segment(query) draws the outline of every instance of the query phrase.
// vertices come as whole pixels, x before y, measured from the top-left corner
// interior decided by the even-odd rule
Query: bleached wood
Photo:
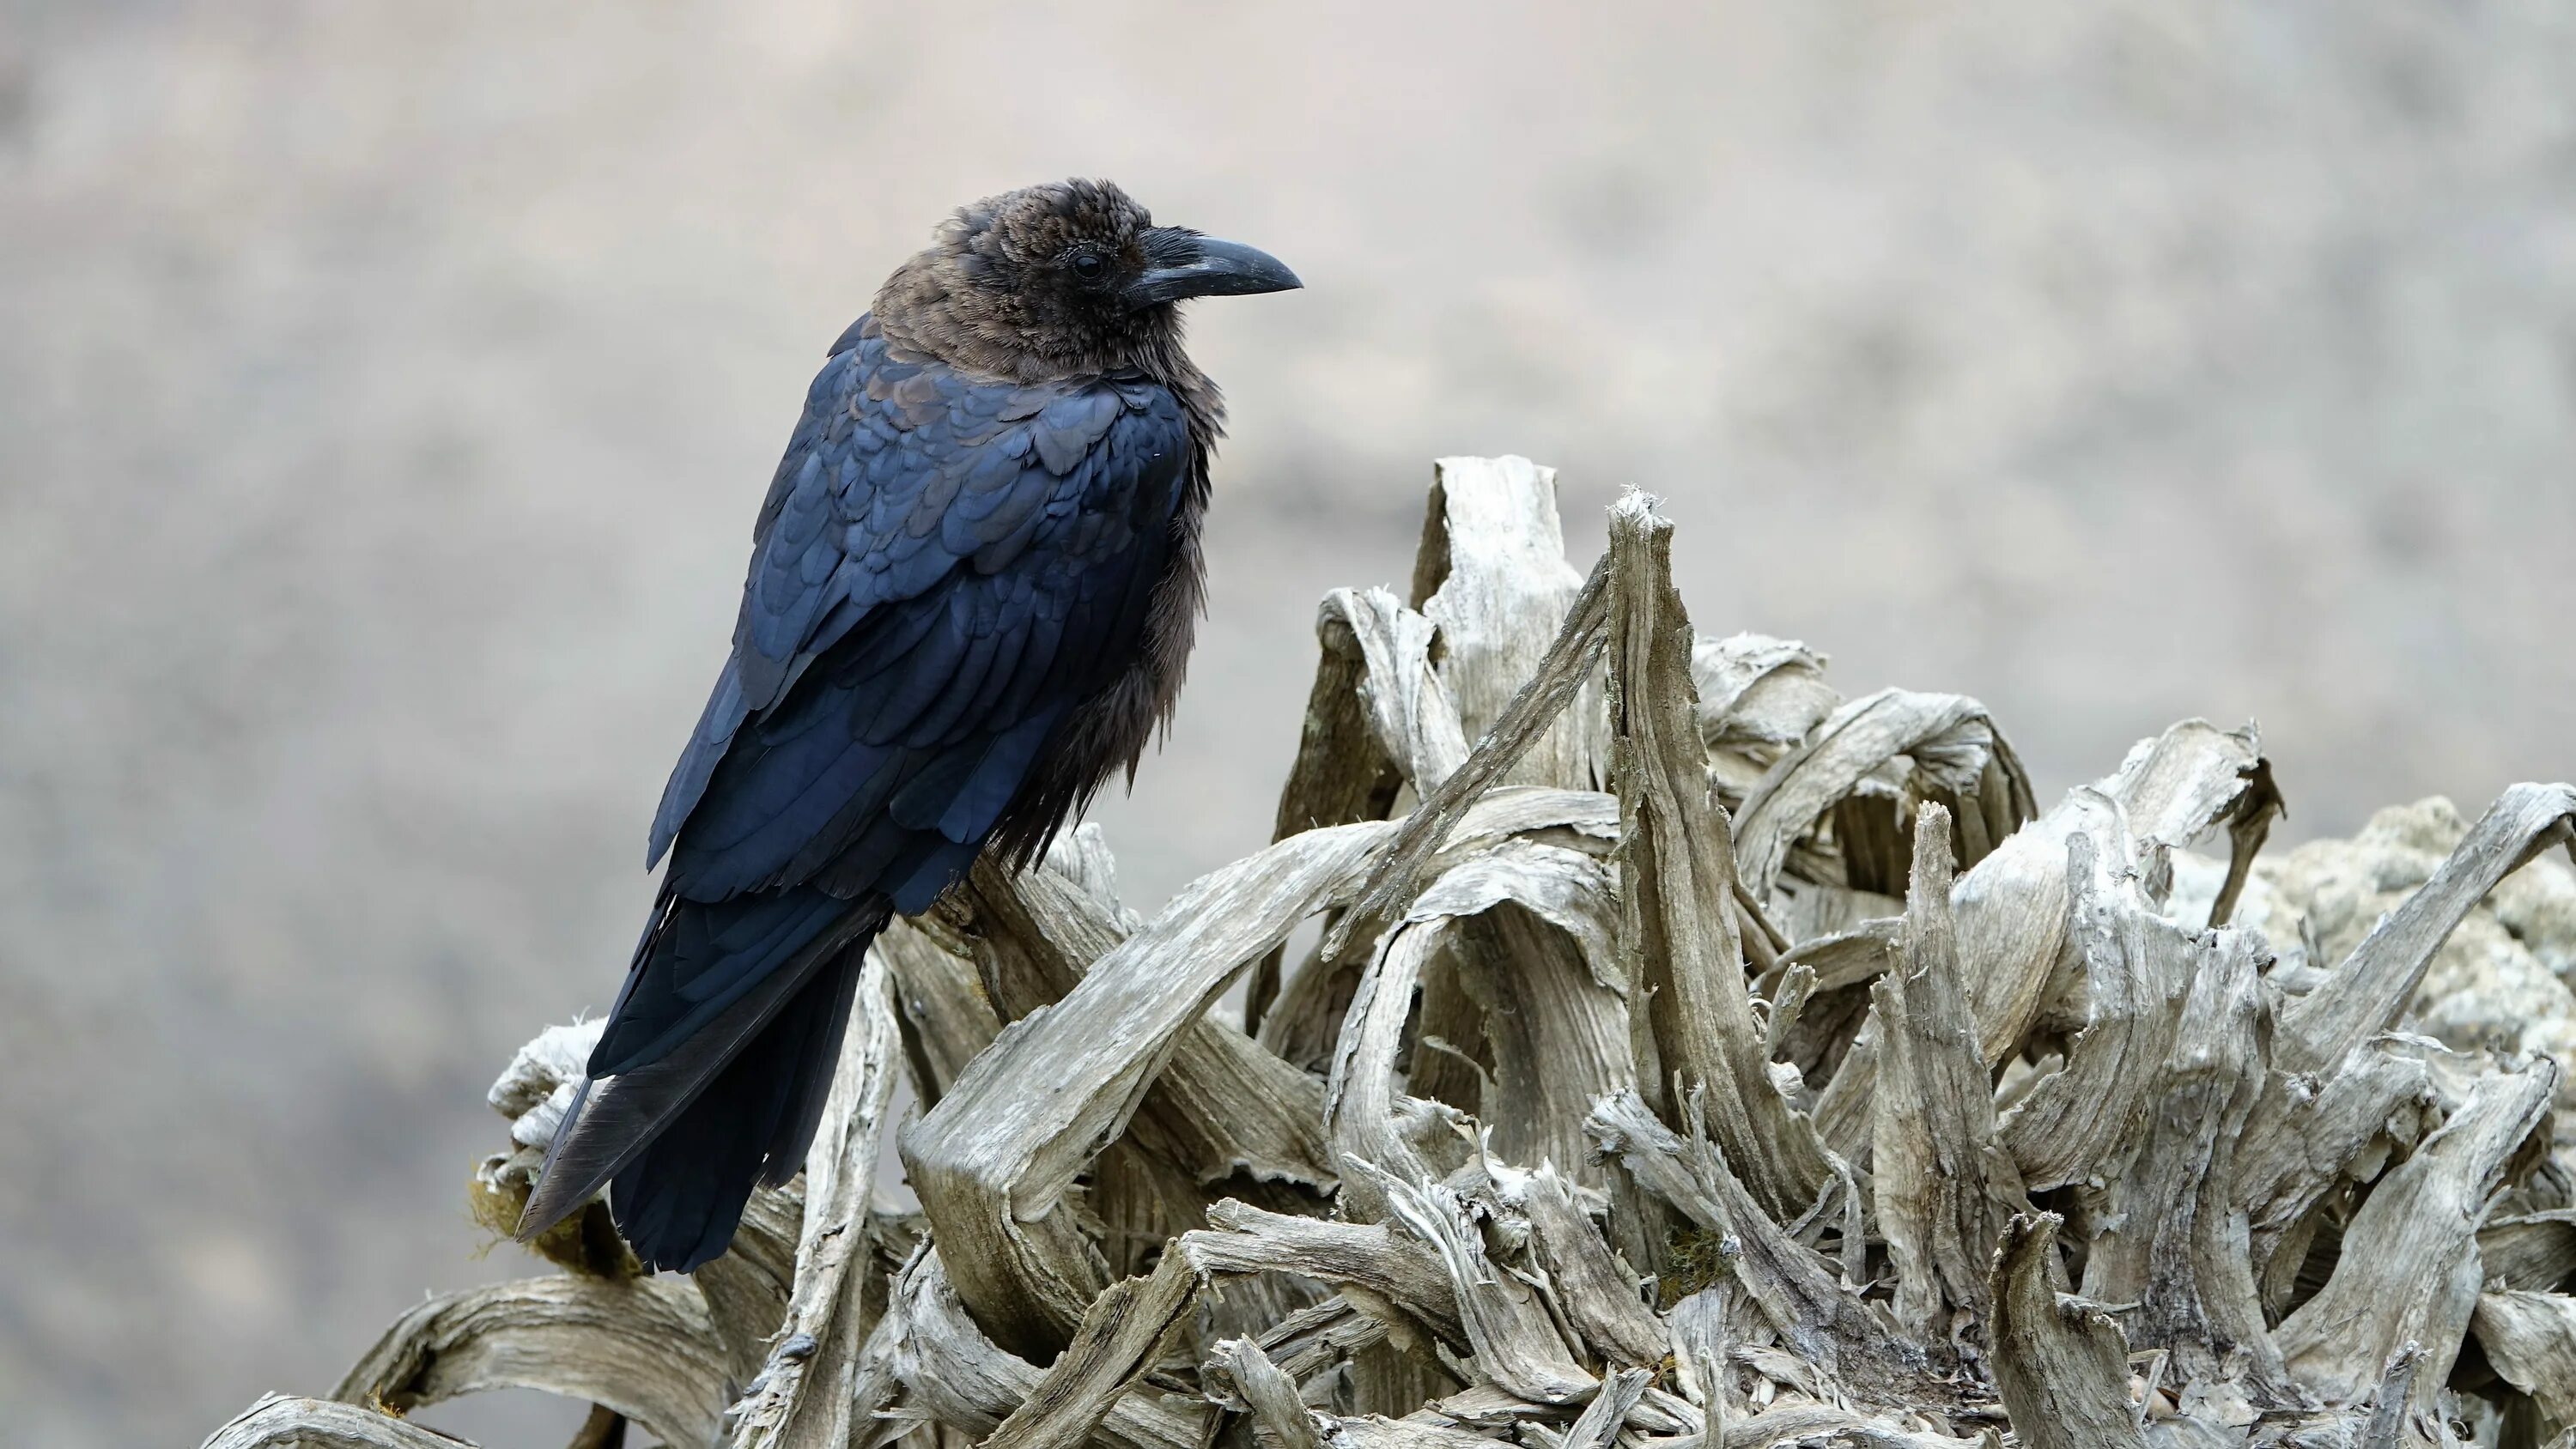
[[[870,1272],[866,1231],[881,1142],[901,1065],[892,978],[884,952],[872,955],[858,983],[850,1032],[805,1169],[803,1218],[790,1297],[754,1390],[736,1408],[730,1442],[739,1449],[840,1449],[853,1436],[852,1407],[859,1356],[883,1309],[883,1286]]]
[[[2163,918],[2129,876],[2103,881],[2092,837],[2079,832],[2069,837],[2070,948],[2082,962],[2087,1009],[2084,1027],[2069,1043],[2063,1069],[2040,1080],[2013,1110],[2003,1136],[2030,1187],[2042,1192],[2116,1172],[2118,1155],[2133,1149],[2175,1039],[2202,955],[2195,933]]]
[[[895,1283],[887,1314],[870,1343],[871,1354],[881,1357],[900,1397],[878,1413],[940,1424],[981,1441],[1031,1398],[1045,1376],[1042,1370],[1000,1347],[981,1332],[950,1285],[940,1254],[934,1248],[915,1258]],[[1138,1386],[1114,1397],[1098,1424],[1099,1439],[1114,1449],[1204,1449],[1216,1410],[1204,1401]]]
[[[1350,1298],[1336,1294],[1279,1318],[1263,1330],[1257,1342],[1282,1371],[1301,1383],[1339,1368],[1367,1350],[1383,1345],[1388,1339],[1387,1322],[1356,1307]],[[1233,1290],[1220,1282],[1216,1290],[1221,1300]]]
[[[978,983],[974,961],[907,920],[897,919],[872,948],[890,973],[908,1074],[916,1100],[926,1109],[938,1101],[967,1062],[989,1045],[1002,1024]]]
[[[1496,1190],[1529,1223],[1534,1258],[1547,1275],[1540,1285],[1594,1358],[1608,1363],[1644,1367],[1656,1365],[1668,1350],[1668,1337],[1660,1320],[1641,1301],[1633,1275],[1623,1269],[1576,1201],[1570,1184],[1550,1165],[1530,1173],[1505,1172]]]
[[[1700,700],[1698,715],[1703,739],[1714,754],[1731,749],[1749,751],[1769,747],[1764,766],[1824,722],[1843,701],[1823,676],[1828,659],[1797,642],[1744,633],[1716,639],[1703,634],[1693,643],[1692,674]]]
[[[1632,1412],[1646,1395],[1653,1375],[1646,1369],[1633,1368],[1616,1371],[1605,1378],[1600,1389],[1562,1437],[1562,1449],[1610,1449],[1618,1440]]]
[[[2267,1081],[2240,1142],[2232,1201],[2248,1217],[2249,1255],[2269,1311],[2285,1309],[2295,1274],[2314,1232],[2314,1214],[2330,1196],[2354,1182],[2357,1165],[2385,1160],[2387,1153],[2410,1147],[2441,1120],[2430,1072],[2413,1044],[2384,1040],[2364,1043],[2348,1052],[2337,1070],[2317,1080],[2286,1075]]]
[[[2508,1290],[2481,1294],[2470,1324],[2487,1360],[2499,1376],[2536,1402],[2542,1435],[2554,1437],[2576,1426],[2576,1299],[2562,1294]]]
[[[1368,667],[1340,604],[1343,590],[1327,595],[1318,612],[1319,660],[1296,756],[1282,790],[1274,823],[1274,841],[1317,827],[1381,818],[1403,780],[1372,727],[1369,704],[1361,689]]]
[[[1498,785],[1555,720],[1572,703],[1591,675],[1607,636],[1609,559],[1605,554],[1570,607],[1562,625],[1534,673],[1513,696],[1464,763],[1421,800],[1370,875],[1353,908],[1326,938],[1325,956],[1336,956],[1356,925],[1373,926],[1397,914],[1418,892],[1423,871],[1477,801]]]
[[[1412,604],[1439,629],[1442,647],[1438,668],[1470,740],[1490,732],[1524,682],[1536,674],[1559,627],[1583,589],[1583,575],[1566,561],[1553,470],[1509,455],[1501,458],[1454,457],[1438,459],[1415,569]],[[1585,699],[1556,719],[1499,782],[1591,789],[1607,778],[1608,746],[1597,701]],[[1597,682],[1581,686],[1597,700]]]
[[[457,1449],[466,1442],[363,1406],[271,1393],[206,1438],[201,1449]]]
[[[2013,1217],[2030,1211],[2020,1171],[1998,1140],[1991,1088],[1962,983],[1955,926],[1950,909],[1952,866],[1948,812],[1926,801],[1917,820],[1902,967],[1879,978],[1872,988],[1883,1052],[1874,1123],[1875,1216],[1897,1278],[1895,1315],[1920,1341],[1941,1342],[1964,1330],[1981,1333],[1990,1313],[1988,1274],[1995,1246]]]
[[[1385,589],[1339,589],[1327,595],[1318,629],[1346,631],[1363,667],[1355,685],[1377,748],[1418,795],[1429,793],[1467,758],[1471,734],[1491,720],[1464,721],[1460,703],[1443,683],[1448,671],[1434,665],[1435,642],[1450,644],[1449,636],[1433,619],[1406,606]],[[1546,778],[1522,783],[1562,784],[1567,782]]]
[[[1867,777],[1901,755],[1914,759],[1910,780],[1919,795],[1945,803],[1967,842],[1961,858],[1971,867],[2036,811],[2026,773],[1980,703],[1963,696],[1920,694],[1890,688],[1841,707],[1805,743],[1782,757],[1746,795],[1739,825],[1744,878],[1757,900],[1769,894],[1794,842]]]
[[[1993,1349],[1997,1387],[2021,1443],[2032,1449],[2145,1449],[2146,1442],[2128,1398],[2127,1345],[2114,1321],[2099,1305],[2059,1295],[2051,1284],[2058,1218],[2052,1215],[2028,1215],[2011,1223],[1996,1259],[1992,1292],[1994,1304]]]
[[[1728,1267],[1790,1348],[1854,1391],[1901,1397],[1933,1395],[1924,1349],[1899,1337],[1874,1307],[1845,1290],[1820,1258],[1788,1236],[1760,1207],[1695,1120],[1688,1139],[1672,1132],[1632,1093],[1606,1099],[1596,1111],[1592,1130],[1656,1193],[1703,1228],[1733,1242]]]
[[[2357,1043],[2390,1027],[2413,999],[2435,952],[2467,913],[2505,877],[2547,849],[2570,842],[2576,834],[2576,786],[2520,784],[2506,790],[2430,880],[2374,929],[2320,987],[2289,1006],[2283,1014],[2282,1064],[2294,1071],[2310,1071],[2337,1061]]]
[[[1122,1128],[1180,1033],[1195,1021],[1249,959],[1279,943],[1301,919],[1349,891],[1393,827],[1358,823],[1295,836],[1194,883],[1145,929],[1101,958],[1063,1000],[1012,1023],[968,1069],[937,1108],[902,1133],[903,1158],[937,1237],[952,1248],[958,1292],[997,1341],[1051,1358],[1105,1283],[1098,1254],[1058,1205],[1077,1172]]]
[[[2244,1124],[2263,1088],[2266,1058],[2260,1029],[2264,1008],[2255,943],[2241,932],[2217,931],[2195,938],[2160,937],[2151,948],[2183,968],[2190,990],[2175,1015],[2167,1059],[2132,1067],[2151,1082],[2144,1121],[2132,1130],[2124,1161],[2098,1164],[2111,1183],[2092,1199],[2100,1223],[2086,1262],[2082,1291],[2098,1301],[2136,1304],[2122,1323],[2133,1349],[2169,1349],[2185,1379],[2217,1379],[2239,1372],[2272,1402],[2293,1397],[2263,1314],[2246,1242],[2246,1225],[2230,1196]]]
[[[1325,1439],[1317,1415],[1300,1400],[1296,1381],[1274,1363],[1256,1341],[1236,1339],[1218,1342],[1202,1372],[1202,1380],[1218,1403],[1250,1412],[1266,1449],[1324,1449]]]
[[[725,1253],[692,1274],[720,1342],[725,1346],[729,1373],[736,1384],[750,1381],[761,1365],[787,1311],[795,1276],[803,1222],[802,1177],[779,1189],[757,1188],[748,1202],[733,1241]]]
[[[1126,1131],[1137,1146],[1194,1186],[1238,1178],[1326,1191],[1335,1180],[1317,1123],[1320,1101],[1316,1082],[1223,1021],[1202,1017],[1180,1026],[1169,1063],[1150,1080]],[[983,962],[988,993],[1015,1019],[1051,1005],[1073,991],[1097,959],[1125,943],[1141,924],[1119,919],[1114,906],[1082,889],[1070,876],[1051,867],[1012,878],[986,860],[970,876],[970,942]]]
[[[560,1274],[449,1294],[419,1305],[398,1319],[331,1391],[336,1401],[406,1410],[468,1394],[506,1388],[526,1388],[608,1405],[657,1437],[674,1444],[706,1445],[716,1437],[719,1414],[731,1396],[727,1355],[696,1289],[680,1277],[615,1281]]]
[[[1444,1266],[1477,1369],[1502,1390],[1533,1403],[1560,1405],[1581,1402],[1599,1390],[1599,1382],[1576,1363],[1536,1294],[1518,1275],[1499,1271],[1489,1257],[1484,1238],[1462,1195],[1443,1185],[1403,1181],[1362,1164],[1354,1164],[1378,1183],[1391,1220],[1432,1247]]]
[[[2426,1362],[2417,1382],[2417,1408],[2428,1410],[2430,1393],[2447,1379],[2483,1284],[2474,1240],[2509,1161],[2543,1121],[2561,1073],[2543,1060],[2512,1073],[2481,1078],[2456,1113],[2364,1201],[2347,1227],[2336,1269],[2317,1296],[2286,1317],[2274,1335],[2291,1373],[2313,1392],[2332,1400],[2350,1400],[2375,1380],[2388,1357],[2409,1341],[2422,1345]]]
[[[1478,1006],[1490,1065],[1476,1103],[1478,1120],[1490,1130],[1492,1152],[1510,1163],[1558,1163],[1588,1187],[1613,1187],[1612,1174],[1593,1169],[1582,1123],[1594,1098],[1634,1084],[1629,1005],[1617,960],[1610,868],[1579,852],[1531,842],[1514,842],[1447,874],[1417,902],[1416,910],[1459,910],[1461,931],[1451,954],[1463,993]]]
[[[1122,1280],[1096,1298],[1068,1347],[982,1445],[980,1449],[1079,1449],[1097,1430],[1123,1392],[1150,1368],[1196,1302],[1197,1282],[1185,1259],[1169,1250],[1150,1277]]]
[[[1216,1204],[1209,1211],[1210,1228],[1183,1236],[1179,1249],[1201,1274],[1212,1275],[1289,1272],[1331,1283],[1352,1306],[1378,1320],[1411,1345],[1441,1344],[1455,1353],[1469,1347],[1449,1279],[1434,1248],[1388,1225],[1335,1222],[1273,1214],[1230,1201]]]
[[[2478,1247],[2488,1289],[2542,1292],[2563,1291],[2576,1279],[2576,1209],[2551,1209],[2491,1219],[2478,1235]]]
[[[2225,733],[2194,719],[2134,745],[2117,771],[2069,795],[1959,875],[1951,901],[1963,960],[1978,963],[1966,976],[1985,1060],[1998,1065],[2032,1032],[2046,1003],[2083,970],[2083,956],[2068,949],[2072,891],[2068,868],[2071,838],[2089,837],[2095,882],[2104,892],[2115,892],[2156,845],[2184,846],[2230,819],[2268,778],[2251,732]],[[1813,1112],[1827,1145],[1848,1157],[1864,1156],[1877,1052],[1867,1038],[1854,1044]]]
[[[1315,620],[1320,652],[1295,756],[1274,814],[1273,841],[1317,828],[1385,817],[1405,780],[1374,726],[1368,663],[1342,604],[1347,590],[1328,593]],[[1260,1034],[1283,985],[1283,960],[1275,947],[1256,964],[1247,988],[1244,1022],[1246,1033]],[[1310,1044],[1324,1034],[1320,1023],[1299,1021],[1289,1028]]]
[[[965,889],[879,940],[806,1174],[753,1196],[732,1251],[691,1279],[642,1279],[597,1201],[531,1247],[563,1273],[430,1301],[404,1315],[340,1388],[360,1405],[267,1398],[209,1442],[413,1449],[454,1442],[377,1411],[504,1383],[554,1388],[596,1404],[578,1449],[633,1431],[683,1444],[1032,1449],[1703,1449],[2153,1444],[2158,1449],[2451,1449],[2455,1419],[2523,1445],[2576,1449],[2576,1107],[2555,1064],[2486,1045],[2562,1038],[2552,971],[2576,965],[2566,874],[2514,869],[2576,833],[2576,789],[2517,785],[2465,837],[2438,801],[2286,869],[2256,860],[2281,802],[2253,732],[2179,723],[2038,818],[2000,727],[1960,696],[1882,691],[1839,706],[1816,653],[1771,639],[1695,636],[1669,572],[1669,526],[1635,496],[1612,515],[1610,554],[1573,590],[1545,472],[1518,460],[1444,461],[1412,608],[1382,590],[1338,591],[1321,615],[1323,657],[1270,849],[1205,876],[1149,922],[1123,902],[1105,837],[1078,826],[1023,876],[980,865]],[[510,1140],[472,1176],[478,1220],[511,1220],[599,1032],[594,1022],[538,1035],[492,1088]],[[2474,915],[2461,950],[2511,954],[2528,980],[2468,1014],[2415,999],[2452,928]],[[899,1072],[922,1107],[906,1146],[923,1213],[873,1207],[870,1178]],[[2345,938],[2347,877],[2386,919],[2337,965],[2311,937]],[[1241,1030],[1210,1005],[1246,969],[1267,973]],[[1277,943],[1320,915],[1327,942],[1283,981]],[[2224,833],[2225,865],[2187,851]]]
[[[1691,629],[1670,572],[1671,525],[1634,491],[1613,506],[1610,523],[1611,606],[1609,660],[1615,783],[1622,807],[1620,952],[1627,966],[1640,1093],[1651,1102],[1664,1102],[1668,1079],[1707,1093],[1710,1132],[1730,1163],[1744,1163],[1742,1178],[1769,1212],[1784,1218],[1806,1204],[1832,1174],[1814,1126],[1788,1103],[1769,1074],[1746,980],[1730,823],[1711,797],[1690,672]]]
[[[1407,1181],[1428,1181],[1434,1175],[1403,1121],[1433,1107],[1403,1093],[1396,1079],[1396,1063],[1423,967],[1440,944],[1447,917],[1402,926],[1388,934],[1362,976],[1346,1017],[1328,1081],[1325,1116],[1337,1162],[1345,1171],[1344,1212],[1359,1221],[1384,1221],[1388,1208],[1375,1174],[1354,1171],[1355,1163],[1370,1163]]]
[[[1492,1131],[1492,1147],[1510,1161],[1567,1163],[1596,1183],[1581,1125],[1595,1096],[1633,1085],[1627,1004],[1616,976],[1608,873],[1598,861],[1579,851],[1523,840],[1508,840],[1451,868],[1420,895],[1405,921],[1383,939],[1354,996],[1334,1060],[1326,1110],[1337,1153],[1359,1156],[1409,1180],[1432,1176],[1397,1123],[1438,1110],[1399,1091],[1393,1078],[1413,992],[1444,948],[1467,992],[1478,1002],[1493,1066],[1470,1103]],[[1347,1186],[1345,1212],[1377,1217],[1376,1193],[1362,1181]],[[1428,1046],[1416,1045],[1414,1073],[1421,1076]]]
[[[1969,1449],[1988,1441],[1909,1430],[1883,1420],[1875,1420],[1844,1408],[1816,1403],[1786,1403],[1730,1427],[1725,1442],[1726,1449],[1800,1449],[1812,1444],[1832,1445],[1837,1449]]]

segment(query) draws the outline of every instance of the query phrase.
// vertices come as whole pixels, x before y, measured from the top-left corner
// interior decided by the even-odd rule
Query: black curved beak
[[[1141,307],[1206,296],[1259,294],[1297,289],[1303,285],[1296,275],[1274,257],[1248,245],[1202,236],[1183,227],[1152,228],[1146,235],[1146,248],[1153,265],[1127,286],[1122,294],[1130,307]]]

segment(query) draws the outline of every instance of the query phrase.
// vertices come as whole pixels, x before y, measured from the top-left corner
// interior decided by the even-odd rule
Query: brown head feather
[[[1170,304],[1130,308],[1119,289],[1154,265],[1151,213],[1110,182],[1077,179],[1028,187],[966,205],[939,226],[932,245],[898,268],[876,295],[873,313],[890,341],[967,371],[1029,383],[1134,369],[1175,384],[1192,372],[1182,354],[1178,309]]]

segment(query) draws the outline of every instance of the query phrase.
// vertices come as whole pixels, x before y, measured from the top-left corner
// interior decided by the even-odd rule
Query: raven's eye
[[[1098,254],[1087,251],[1074,253],[1070,263],[1075,273],[1084,281],[1096,281],[1106,272],[1107,264]]]

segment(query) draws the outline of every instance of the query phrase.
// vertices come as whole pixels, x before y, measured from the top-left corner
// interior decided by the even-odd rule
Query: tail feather
[[[885,902],[879,898],[830,911],[799,911],[802,941],[762,940],[757,949],[773,961],[726,1005],[659,1056],[586,1081],[559,1128],[517,1231],[522,1242],[548,1229],[613,1180],[610,1210],[639,1258],[654,1268],[692,1269],[724,1250],[756,1181],[783,1182],[797,1170],[821,1116],[865,950],[887,919]],[[615,1035],[636,994],[632,980],[608,1029]],[[681,902],[661,922],[674,931],[693,907]],[[648,937],[637,975],[655,967],[659,955]]]
[[[832,1080],[866,947],[864,941],[842,949],[731,1062],[614,1177],[610,1189],[611,1216],[647,1268],[689,1272],[720,1255],[731,1241],[754,1185],[782,1185],[800,1169],[815,1133]]]

